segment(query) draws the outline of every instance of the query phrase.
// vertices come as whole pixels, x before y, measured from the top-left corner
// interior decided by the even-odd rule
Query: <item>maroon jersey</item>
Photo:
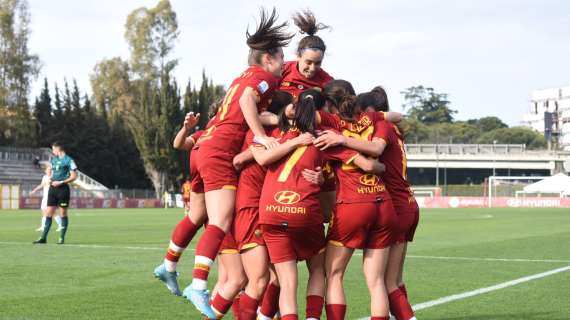
[[[379,138],[385,141],[386,147],[379,159],[386,166],[386,170],[382,176],[391,195],[395,206],[407,204],[415,203],[415,199],[412,191],[407,179],[407,160],[402,136],[396,125],[387,121],[381,121],[376,123],[375,128],[374,137]]]
[[[356,134],[361,134],[364,130],[369,130],[369,135],[371,135],[374,129],[374,124],[379,121],[385,120],[385,112],[363,112],[358,115],[355,121],[348,121],[341,119],[339,115],[323,111],[317,111],[317,122],[320,126],[332,128],[340,132],[347,130]]]
[[[318,167],[322,168],[327,160],[341,161],[348,164],[359,154],[355,151],[348,149],[335,147],[322,152],[312,145],[300,147],[278,161],[268,166],[259,205],[260,215],[260,224],[285,225],[292,227],[302,227],[321,224],[324,220],[317,196],[320,192],[320,186],[307,181],[301,174],[304,169],[314,170]],[[299,132],[295,130],[290,130],[281,138],[280,143],[298,136]]]
[[[324,90],[325,85],[333,79],[330,75],[321,68],[311,79],[307,78],[298,72],[298,61],[289,61],[284,64],[279,90],[286,91],[293,95],[296,99],[302,91],[309,89],[315,89]]]
[[[243,143],[248,126],[241,109],[239,101],[246,87],[253,89],[260,99],[257,105],[259,112],[267,107],[274,91],[277,87],[279,79],[272,74],[265,71],[259,66],[251,66],[234,80],[229,88],[223,101],[216,115],[207,127],[200,144],[207,147],[235,154],[239,153]],[[203,137],[211,137],[207,140]]]

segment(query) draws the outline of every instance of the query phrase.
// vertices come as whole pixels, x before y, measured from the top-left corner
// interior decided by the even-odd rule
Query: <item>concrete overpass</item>
[[[527,150],[524,145],[514,145],[492,144],[488,145],[466,144],[407,144],[406,148],[408,160],[408,168],[410,179],[414,184],[435,184],[443,178],[446,183],[454,184],[473,183],[480,183],[486,177],[492,175],[518,176],[523,175],[550,175],[560,172],[570,171],[570,166],[563,164],[570,162],[570,151]]]

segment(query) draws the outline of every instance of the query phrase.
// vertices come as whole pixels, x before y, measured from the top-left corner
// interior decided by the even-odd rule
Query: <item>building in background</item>
[[[523,125],[530,127],[544,134],[550,148],[557,148],[565,150],[570,150],[570,86],[554,88],[533,91],[532,94],[530,112],[523,116]]]

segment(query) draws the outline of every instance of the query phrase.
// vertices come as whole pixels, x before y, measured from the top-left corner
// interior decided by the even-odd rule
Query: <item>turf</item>
[[[162,284],[152,277],[152,268],[161,263],[171,230],[181,216],[180,210],[148,209],[86,209],[71,211],[67,245],[55,245],[57,235],[52,227],[48,246],[34,246],[30,243],[39,235],[34,230],[39,223],[39,212],[26,210],[0,212],[0,319],[200,319],[199,315],[187,301],[170,295]],[[415,242],[410,247],[405,276],[411,303],[415,304],[492,285],[570,265],[570,209],[433,209],[423,211]],[[428,308],[417,312],[418,319],[569,319],[568,289],[570,285],[570,271],[480,295]],[[359,319],[369,314],[369,301],[361,270],[361,256],[358,252],[351,262],[345,280],[349,306],[347,319]],[[190,282],[192,252],[187,252],[179,265],[182,288]],[[555,260],[564,261],[489,261],[460,258],[491,258]],[[301,282],[307,278],[304,270]],[[300,297],[301,309],[305,302]]]

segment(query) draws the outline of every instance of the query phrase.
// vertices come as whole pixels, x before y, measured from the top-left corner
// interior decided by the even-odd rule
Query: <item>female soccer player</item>
[[[384,283],[384,275],[388,258],[389,248],[393,241],[392,235],[395,224],[395,214],[391,199],[382,180],[376,175],[366,173],[353,166],[334,166],[338,182],[338,186],[336,210],[329,228],[326,262],[327,278],[327,319],[344,319],[346,311],[346,302],[343,286],[343,276],[354,249],[364,249],[363,269],[371,297],[371,312],[373,320],[388,319],[389,304]],[[339,144],[352,148],[367,155],[377,157],[379,153],[379,145],[371,141],[375,123],[379,122],[375,113],[363,113],[356,103],[353,89],[348,82],[337,81],[328,85],[325,91],[328,100],[339,113],[337,117],[341,119],[340,124],[342,135],[336,134],[330,131],[315,140],[315,145],[324,149]],[[331,116],[320,114],[325,121],[336,123]],[[340,139],[340,143],[336,143],[336,138]]]
[[[240,152],[248,128],[252,130],[257,140],[269,149],[278,145],[275,139],[267,136],[260,121],[258,113],[267,103],[277,86],[283,63],[283,54],[282,47],[288,44],[292,36],[284,31],[288,23],[276,24],[277,17],[275,8],[270,16],[262,10],[259,24],[254,34],[246,33],[247,41],[250,51],[248,59],[250,67],[234,80],[228,90],[220,109],[204,134],[197,153],[198,159],[198,173],[204,184],[205,199],[209,223],[197,245],[196,250],[192,284],[185,290],[185,294],[198,310],[213,320],[216,316],[209,304],[209,296],[206,290],[209,271],[222,242],[232,223],[237,185],[237,174],[233,166],[233,157]]]
[[[304,146],[298,147],[292,152],[284,156],[273,149],[268,149],[258,146],[252,148],[252,153],[259,164],[268,166],[259,206],[262,234],[268,250],[271,262],[275,267],[281,288],[279,307],[283,320],[298,319],[296,294],[297,290],[297,260],[308,260],[309,278],[307,292],[307,319],[319,319],[321,314],[324,301],[324,250],[325,244],[323,218],[317,198],[321,188],[306,181],[302,176],[303,169],[313,169],[322,165],[326,160],[337,160],[347,164],[353,163],[369,170],[378,167],[379,163],[362,157],[356,152],[345,149],[334,148],[321,152],[311,144],[316,127],[315,122],[316,111],[315,106],[322,98],[317,90],[307,90],[300,94],[297,106],[290,105],[281,113],[279,126],[282,144],[287,144],[300,137],[307,140]]]
[[[303,90],[317,88],[323,90],[325,85],[333,79],[330,75],[321,68],[322,63],[326,49],[325,42],[315,33],[329,27],[321,23],[318,23],[314,15],[311,11],[307,10],[301,13],[296,13],[293,17],[293,21],[299,28],[301,33],[307,35],[300,40],[297,49],[297,61],[289,61],[284,64],[283,75],[279,89],[291,93],[296,99]]]
[[[390,122],[382,121],[375,124],[374,140],[378,143],[381,154],[379,158],[386,166],[386,171],[382,176],[391,195],[397,216],[398,225],[395,244],[391,246],[385,280],[389,296],[390,310],[397,320],[415,320],[415,316],[407,298],[407,294],[403,279],[403,272],[407,243],[412,241],[419,221],[419,208],[407,179],[407,161],[402,133],[397,126]],[[385,112],[390,110],[386,93],[382,87],[376,87],[370,94],[373,102],[368,106],[374,106],[376,110]]]
[[[197,124],[200,114],[195,115],[191,112],[186,115],[182,127],[177,134],[172,145],[175,149],[184,150],[190,152],[190,171],[191,181],[190,204],[187,214],[182,218],[173,231],[167,252],[163,263],[154,269],[154,276],[165,283],[168,289],[175,295],[181,295],[177,280],[177,274],[176,270],[177,264],[182,254],[206,219],[206,211],[203,187],[196,171],[196,152],[191,150],[203,133],[203,131],[198,131],[188,137],[189,132]]]

